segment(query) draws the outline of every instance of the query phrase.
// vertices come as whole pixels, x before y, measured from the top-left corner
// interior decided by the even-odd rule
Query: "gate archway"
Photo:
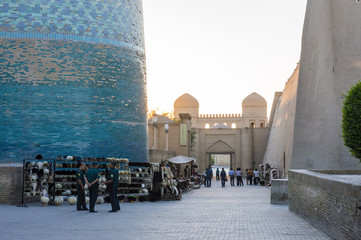
[[[211,162],[212,155],[229,155],[229,162],[228,167],[231,167],[232,165],[235,153],[234,149],[222,140],[219,140],[208,148],[206,152],[206,159],[208,159],[208,165],[212,165]]]

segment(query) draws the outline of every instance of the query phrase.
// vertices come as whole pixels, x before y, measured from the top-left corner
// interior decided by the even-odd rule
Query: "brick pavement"
[[[19,208],[12,206],[0,205],[0,233],[1,239],[80,239],[150,239],[228,239],[290,239],[294,240],[301,239],[332,239],[298,216],[288,211],[288,206],[270,205],[270,190],[265,187],[255,186],[230,187],[228,182],[226,188],[221,188],[219,182],[212,181],[212,188],[203,188],[185,193],[181,201],[146,202],[126,203],[121,204],[122,211],[117,213],[108,213],[111,204],[95,205],[99,213],[77,212],[74,206],[68,206],[66,202],[62,207],[49,206],[41,208],[40,203],[31,203],[29,208]]]

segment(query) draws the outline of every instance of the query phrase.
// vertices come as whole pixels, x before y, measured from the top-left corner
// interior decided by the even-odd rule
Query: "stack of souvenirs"
[[[157,163],[150,163],[150,169],[151,187],[150,185],[151,192],[150,201],[154,201],[158,199],[167,200],[180,200],[182,197],[182,191],[179,190],[178,185],[178,180],[174,176],[169,166],[161,165]]]
[[[24,161],[24,196],[28,198],[28,199],[33,198],[41,198],[43,205],[47,205],[50,199],[49,196],[49,191],[51,191],[54,183],[53,172],[53,161],[43,160],[41,155],[38,155],[35,160],[30,160]]]

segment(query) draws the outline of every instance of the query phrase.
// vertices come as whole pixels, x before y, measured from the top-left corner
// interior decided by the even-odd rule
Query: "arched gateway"
[[[226,166],[231,167],[232,165],[232,158],[233,160],[235,154],[235,150],[229,145],[223,141],[219,140],[210,147],[207,149],[206,154],[207,154],[206,161],[208,158],[208,163],[209,165]],[[228,154],[229,158],[219,158],[222,156],[227,156]],[[214,163],[212,163],[212,156],[214,159]]]

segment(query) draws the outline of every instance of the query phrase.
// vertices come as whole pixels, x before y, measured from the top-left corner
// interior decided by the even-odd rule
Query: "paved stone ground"
[[[68,239],[86,240],[93,239],[145,239],[149,240],[156,239],[216,239],[278,239],[306,240],[317,239],[332,239],[324,233],[311,225],[300,217],[288,211],[288,206],[270,205],[270,190],[265,187],[255,186],[231,187],[221,188],[219,182],[212,181],[212,188],[203,188],[185,193],[181,201],[121,203],[122,212],[112,213],[107,212],[110,208],[110,204],[96,205],[98,213],[76,212],[74,206],[70,206],[66,203],[60,207],[50,206],[41,208],[40,203],[30,204],[28,208],[0,205],[0,239]]]

